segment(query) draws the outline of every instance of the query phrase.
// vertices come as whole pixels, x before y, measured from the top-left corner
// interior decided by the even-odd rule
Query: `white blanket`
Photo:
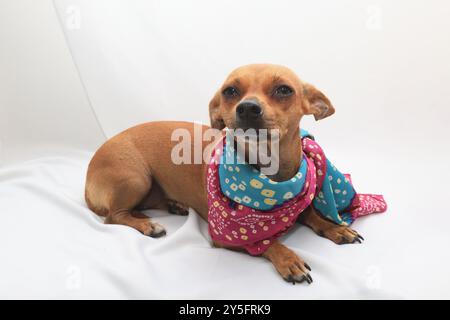
[[[134,124],[151,120],[171,119],[207,121],[207,103],[231,68],[245,63],[265,61],[286,64],[328,94],[338,111],[334,117],[316,124],[305,118],[301,125],[313,133],[336,165],[344,172],[350,172],[358,192],[383,193],[389,206],[387,213],[359,219],[352,226],[367,240],[362,244],[338,246],[302,226],[296,227],[282,240],[312,266],[313,285],[293,285],[283,281],[269,262],[261,258],[211,247],[205,223],[193,212],[185,218],[158,211],[147,212],[169,229],[166,237],[153,240],[126,226],[107,225],[87,208],[83,198],[85,173],[92,152],[65,152],[65,147],[92,150],[102,139],[88,106],[65,102],[66,87],[48,84],[42,94],[47,100],[32,99],[46,79],[39,74],[25,79],[20,71],[4,78],[20,80],[1,92],[10,94],[15,99],[1,99],[0,131],[2,155],[16,164],[0,167],[0,298],[208,298],[215,299],[270,298],[304,299],[327,298],[450,298],[450,216],[448,212],[450,161],[448,125],[450,120],[448,86],[450,75],[447,62],[450,51],[446,38],[450,25],[450,6],[422,1],[362,1],[259,1],[237,1],[240,10],[232,10],[228,2],[199,1],[197,5],[183,1],[55,0],[56,8],[80,75],[99,124],[108,137]],[[42,51],[42,62],[25,64],[23,70],[51,69],[46,52]],[[28,15],[11,21],[36,21],[30,30],[43,25],[41,16]],[[44,11],[55,19],[47,28],[54,30],[56,15],[53,9]],[[37,160],[20,162],[22,154],[33,155]],[[23,56],[9,53],[6,63],[16,66],[7,60]],[[11,43],[4,48],[28,48]],[[58,145],[51,153],[46,143]],[[21,91],[25,82],[33,89]],[[29,48],[35,49],[35,38]],[[21,5],[16,12],[24,13]]]
[[[262,258],[211,247],[206,223],[192,210],[187,218],[150,210],[148,214],[167,227],[167,237],[156,239],[144,236],[135,230],[125,226],[103,224],[102,220],[87,208],[83,198],[85,172],[91,154],[79,152],[59,157],[43,158],[0,169],[0,201],[2,208],[0,231],[1,255],[0,298],[189,298],[234,299],[253,298],[280,299],[428,297],[449,297],[448,250],[438,249],[449,240],[444,228],[433,225],[423,226],[417,218],[420,213],[407,204],[409,198],[397,193],[395,202],[391,192],[397,188],[386,185],[386,197],[391,207],[387,213],[359,219],[353,226],[367,239],[362,245],[356,244],[339,246],[315,234],[304,226],[297,226],[282,240],[312,266],[313,285],[293,285],[283,281],[269,262]],[[438,223],[443,224],[449,220],[442,215]]]

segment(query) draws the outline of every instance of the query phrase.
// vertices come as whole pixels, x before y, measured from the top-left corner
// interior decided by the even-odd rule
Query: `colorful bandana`
[[[209,212],[208,217],[209,231],[214,241],[230,246],[243,247],[252,255],[260,255],[269,247],[273,240],[284,234],[295,222],[299,214],[312,203],[317,211],[326,218],[338,224],[347,225],[353,222],[357,217],[377,212],[384,212],[387,207],[382,195],[367,195],[357,194],[352,185],[349,175],[345,175],[338,171],[325,156],[324,152],[307,131],[301,130],[303,156],[297,174],[289,180],[280,182],[273,181],[248,164],[241,162],[232,145],[226,143],[226,136],[213,151],[207,174],[207,184]],[[232,159],[231,163],[227,163],[224,159]]]
[[[297,174],[289,180],[280,182],[273,181],[253,167],[242,161],[232,145],[226,143],[220,160],[219,173],[221,190],[226,196],[235,202],[244,204],[246,206],[259,210],[272,210],[274,206],[279,205],[297,196],[303,189],[306,179],[306,175],[308,166],[305,156],[302,160]]]

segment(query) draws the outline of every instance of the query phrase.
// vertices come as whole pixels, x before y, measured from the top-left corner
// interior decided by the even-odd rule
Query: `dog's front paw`
[[[301,283],[305,281],[309,284],[313,282],[312,278],[309,273],[311,269],[307,263],[306,263],[300,258],[291,250],[280,243],[276,242],[262,255],[270,260],[276,269],[285,280],[294,284],[297,283]]]
[[[289,257],[277,267],[275,266],[285,281],[295,284],[296,283],[301,283],[305,281],[309,284],[313,282],[311,275],[309,273],[311,269],[308,264],[295,255],[295,257]]]
[[[335,225],[332,227],[318,232],[319,235],[328,239],[332,241],[337,244],[360,243],[365,239],[354,230],[347,226],[339,225]]]

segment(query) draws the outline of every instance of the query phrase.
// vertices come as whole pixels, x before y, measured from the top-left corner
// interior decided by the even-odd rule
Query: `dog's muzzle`
[[[252,128],[256,129],[261,127],[262,122],[263,110],[261,106],[257,100],[245,100],[240,102],[236,109],[236,127],[244,129]]]

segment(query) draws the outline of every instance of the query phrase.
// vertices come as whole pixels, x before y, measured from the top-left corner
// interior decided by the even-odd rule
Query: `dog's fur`
[[[170,139],[174,129],[185,128],[194,136],[194,124],[186,122],[149,122],[131,128],[110,139],[101,146],[90,162],[87,174],[85,197],[89,208],[99,215],[105,217],[105,223],[128,225],[149,236],[156,237],[166,234],[164,228],[139,211],[146,209],[166,209],[170,212],[178,214],[187,214],[188,207],[193,208],[203,219],[207,220],[208,211],[206,185],[206,163],[175,165],[171,159],[171,152],[176,143]],[[259,103],[263,111],[261,119],[254,127],[280,130],[280,171],[270,178],[277,181],[289,180],[297,172],[302,153],[299,131],[299,123],[303,115],[314,115],[317,121],[334,114],[334,108],[326,96],[310,84],[304,83],[290,70],[281,66],[261,64],[241,67],[232,72],[210,102],[209,109],[212,127],[218,129],[239,127],[236,118],[236,107],[242,101],[250,99]],[[262,256],[270,260],[284,279],[291,282],[311,281],[309,266],[292,251],[276,240]],[[349,227],[337,225],[319,216],[311,206],[299,215],[299,221],[313,229],[319,235],[325,237],[339,244],[357,242],[361,237]],[[276,89],[286,85],[294,91],[288,96],[279,96]],[[236,88],[237,95],[231,97],[224,94],[224,90],[230,87]],[[207,142],[203,142],[203,149],[211,148]],[[203,125],[203,130],[209,129]],[[205,150],[209,155],[211,150]]]

